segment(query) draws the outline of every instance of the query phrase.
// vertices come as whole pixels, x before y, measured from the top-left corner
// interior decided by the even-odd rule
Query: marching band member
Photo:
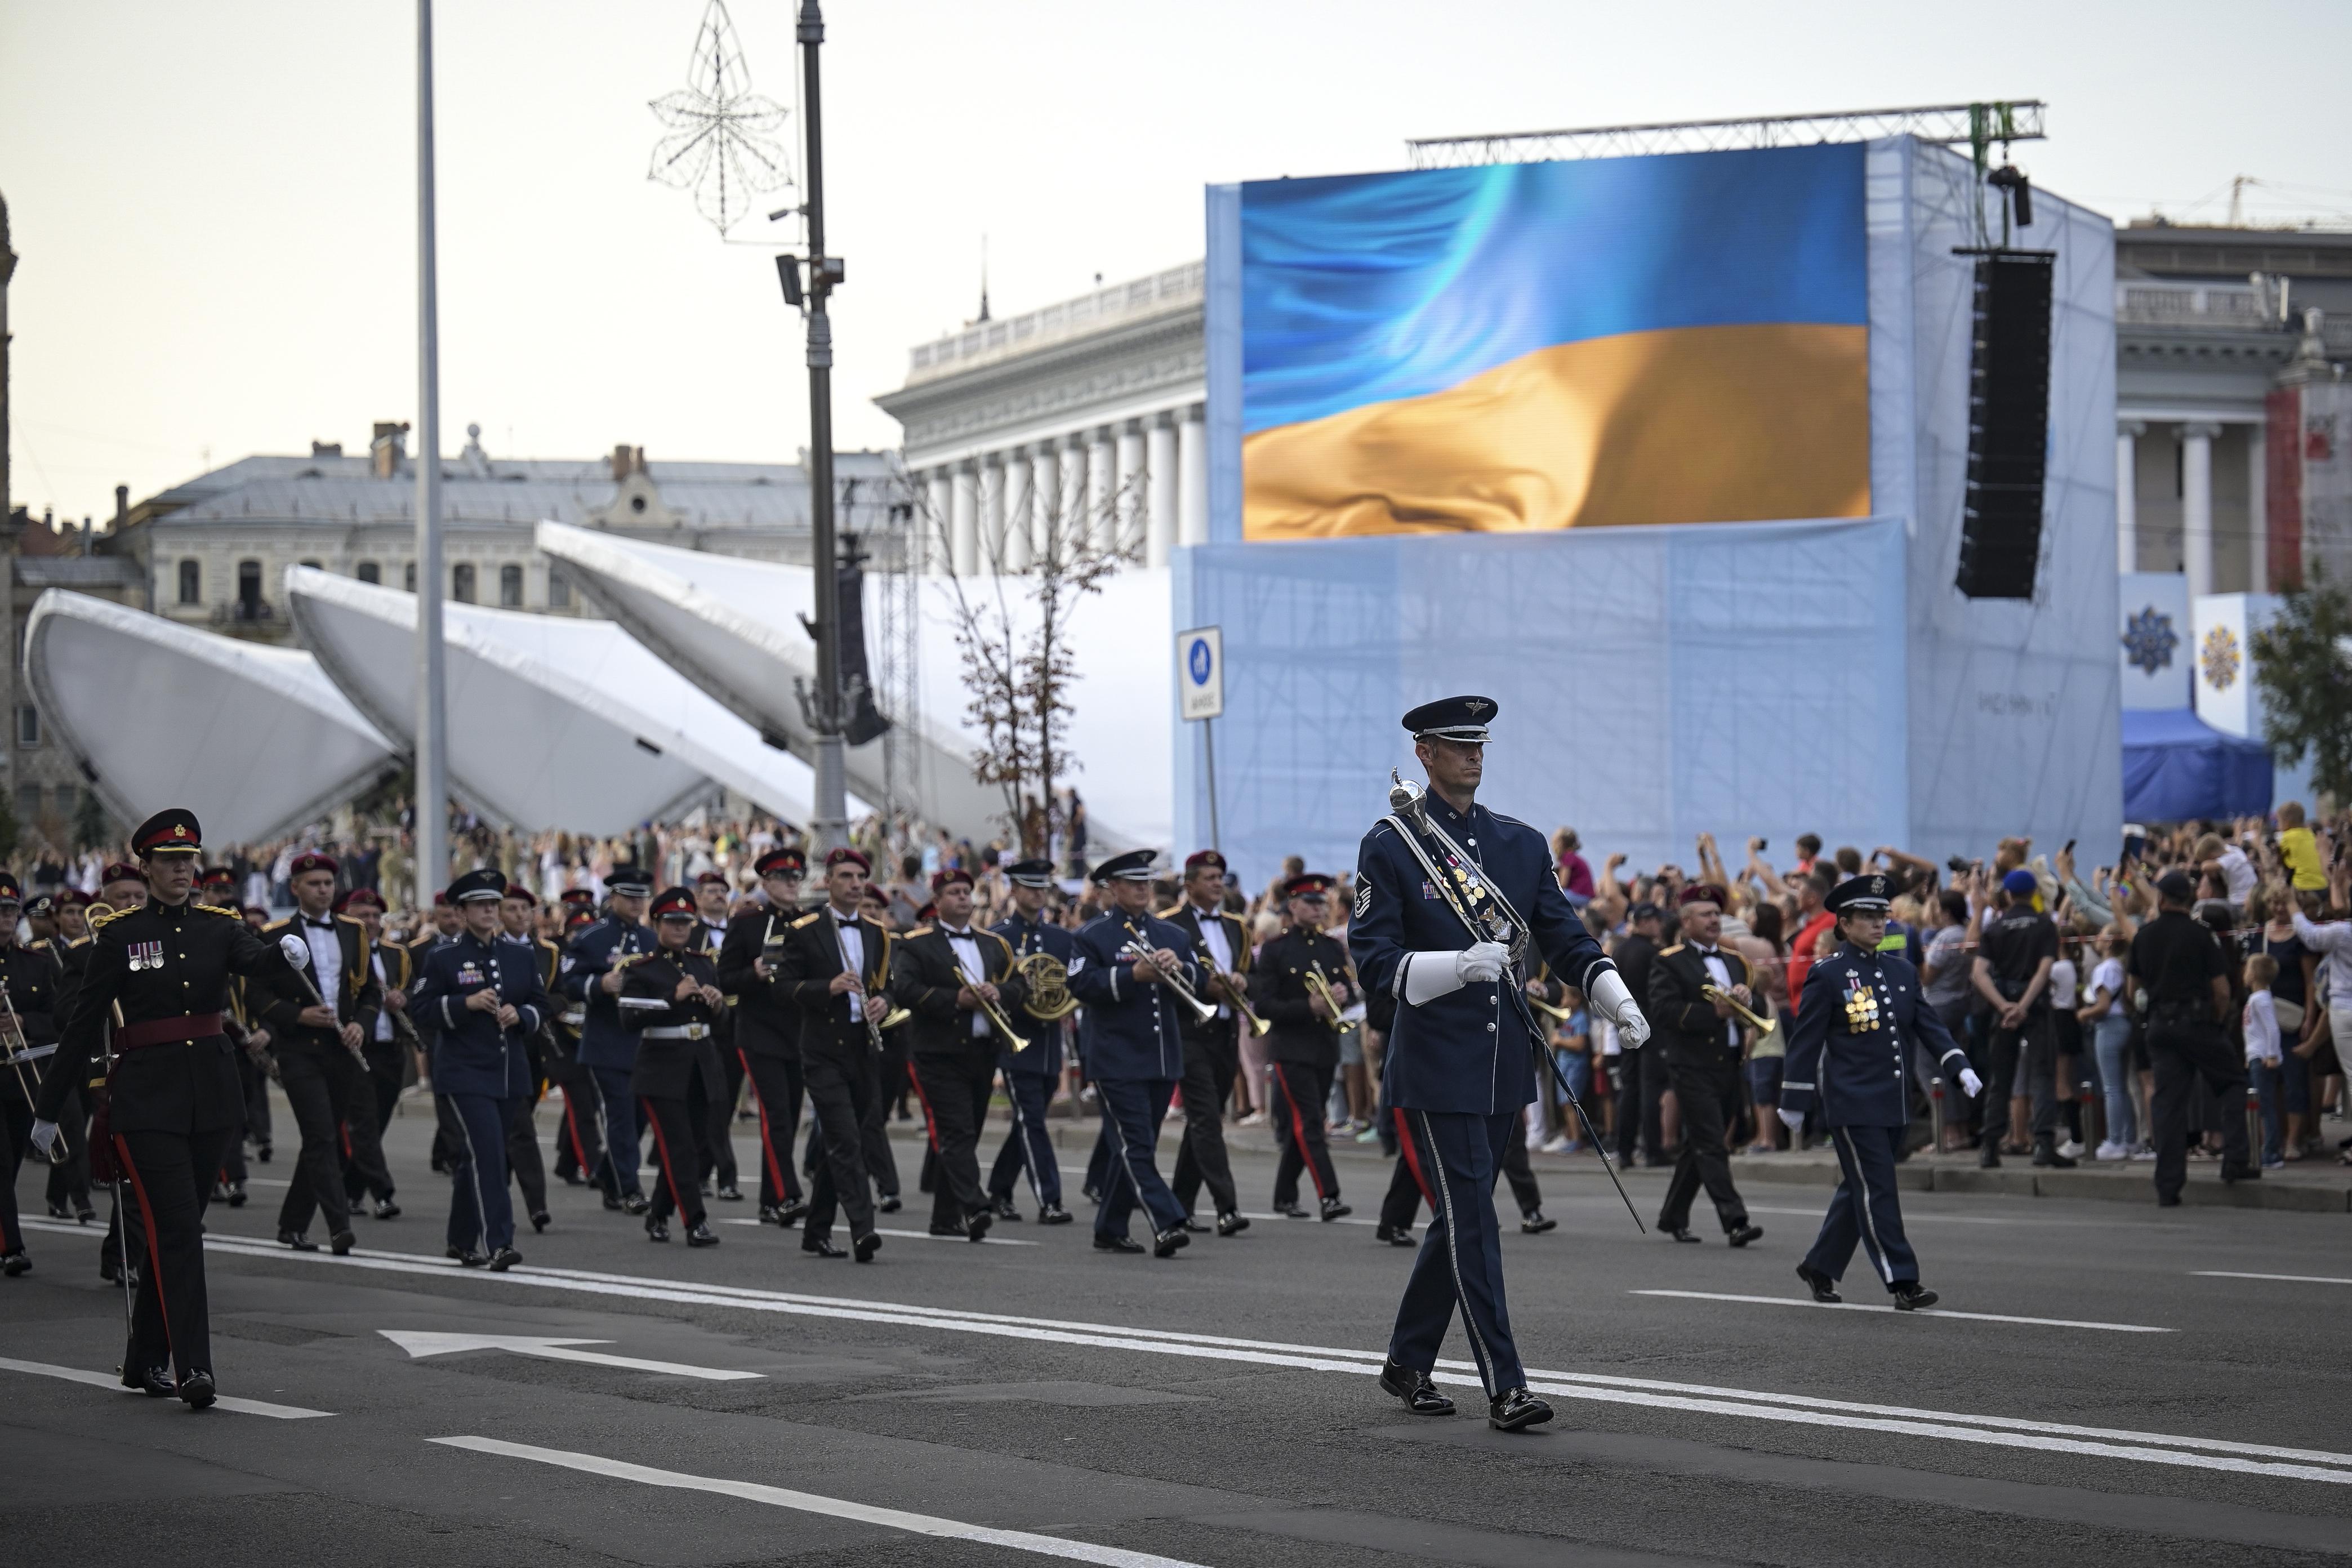
[[[353,1243],[340,1152],[363,1070],[359,1054],[382,1005],[382,992],[367,952],[364,929],[355,920],[332,915],[338,862],[321,852],[297,855],[289,869],[297,912],[263,929],[262,937],[274,942],[286,934],[299,934],[312,956],[307,973],[284,968],[261,1000],[260,1017],[269,1029],[283,1089],[301,1133],[300,1153],[278,1217],[278,1241],[298,1251],[317,1250],[305,1233],[314,1211],[324,1217],[333,1252],[346,1255]],[[362,1127],[351,1127],[363,1178],[390,1206],[392,1183],[374,1138],[372,1100]]]
[[[539,1028],[524,1032],[522,1038],[529,1071],[529,1088],[511,1108],[505,1147],[506,1165],[523,1198],[535,1232],[543,1232],[551,1222],[547,1201],[546,1169],[537,1138],[535,1110],[552,1079],[554,1027],[553,987],[560,970],[561,950],[557,945],[536,933],[538,900],[524,883],[509,882],[499,906],[502,939],[521,947],[550,1000]]]
[[[1339,1017],[1328,997],[1345,1006],[1356,989],[1348,976],[1346,950],[1322,930],[1332,879],[1310,872],[1290,879],[1284,888],[1286,929],[1265,945],[1250,984],[1256,1009],[1273,1025],[1266,1040],[1273,1102],[1270,1117],[1284,1141],[1275,1179],[1273,1208],[1286,1217],[1307,1217],[1297,1202],[1297,1182],[1303,1166],[1318,1190],[1320,1219],[1328,1223],[1352,1212],[1342,1201],[1326,1139],[1326,1109],[1339,1058]],[[1327,990],[1318,993],[1307,976],[1318,973]]]
[[[624,975],[623,961],[651,951],[654,938],[640,921],[653,889],[647,875],[635,866],[615,866],[606,879],[607,914],[583,928],[569,942],[562,968],[564,994],[583,1007],[578,1059],[588,1070],[604,1150],[604,1159],[590,1171],[591,1179],[603,1187],[604,1208],[642,1216],[649,1207],[639,1183],[639,1126],[630,1079],[636,1056],[636,1034],[624,1025],[616,1003]]]
[[[1021,1218],[1012,1196],[1015,1182],[1025,1170],[1043,1225],[1068,1224],[1074,1217],[1063,1205],[1058,1160],[1045,1125],[1046,1111],[1063,1073],[1067,1019],[1030,1019],[1032,1047],[1018,1053],[1007,1047],[998,1058],[1012,1113],[1012,1126],[992,1169],[989,1184],[992,1212],[999,1221]],[[1037,859],[1016,862],[1004,868],[1014,912],[991,929],[1009,944],[1018,960],[1045,953],[1068,968],[1075,951],[1075,933],[1043,916],[1045,896],[1052,884],[1052,863]]]
[[[1738,1105],[1742,1027],[1732,1005],[1752,1005],[1747,962],[1737,951],[1717,944],[1726,894],[1712,883],[1694,882],[1678,895],[1683,941],[1659,953],[1649,970],[1648,1015],[1657,1021],[1658,1041],[1681,1113],[1683,1142],[1657,1224],[1661,1233],[1680,1243],[1697,1243],[1688,1226],[1694,1198],[1704,1184],[1731,1247],[1744,1247],[1762,1237],[1762,1228],[1752,1224],[1730,1174],[1726,1132]],[[1704,994],[1710,987],[1721,994],[1712,999]]]
[[[880,1110],[880,1023],[887,1015],[891,940],[887,929],[861,913],[871,863],[857,850],[837,847],[826,856],[826,905],[795,921],[788,930],[779,966],[780,983],[803,1016],[801,1056],[805,1086],[824,1156],[815,1173],[802,1241],[803,1250],[830,1258],[853,1254],[859,1263],[871,1262],[880,1247],[865,1142],[865,1128]],[[850,1224],[851,1254],[833,1245],[830,1236],[837,1206]]]
[[[732,1141],[732,1122],[746,1073],[735,1047],[732,1008],[721,1006],[706,1049],[708,1074],[698,1075],[697,1083],[703,1102],[698,1113],[708,1127],[703,1142],[709,1161],[717,1195],[721,1201],[737,1202],[742,1198]],[[725,872],[709,868],[696,878],[693,889],[698,922],[693,945],[717,963],[728,928],[732,889]]]
[[[0,990],[5,990],[8,1011],[0,1011],[0,1019],[13,1011],[15,1024],[0,1040],[0,1050],[10,1058],[0,1072],[0,1272],[11,1277],[26,1272],[31,1264],[18,1216],[15,1190],[19,1168],[27,1151],[39,1089],[51,1070],[58,1036],[53,1015],[63,978],[55,957],[40,948],[18,945],[15,931],[21,906],[21,889],[14,875],[0,869]],[[63,1217],[53,1197],[52,1213]]]
[[[1012,972],[1015,955],[1003,938],[971,927],[973,879],[967,870],[950,868],[933,877],[934,922],[910,932],[898,943],[890,983],[893,998],[911,1014],[908,1027],[915,1083],[937,1164],[930,1234],[983,1239],[995,1215],[980,1178],[976,1150],[995,1079],[1000,1049],[1013,1045],[1002,1038],[982,1004],[1004,1012],[1017,1007],[1022,984]]]
[[[760,895],[731,918],[720,943],[717,965],[719,984],[732,1003],[734,1052],[751,1085],[758,1111],[761,1146],[760,1220],[788,1227],[797,1223],[808,1208],[793,1161],[793,1140],[801,1117],[803,1091],[799,1040],[803,1026],[799,1009],[783,993],[772,945],[801,917],[800,894],[806,860],[798,848],[776,848],[761,855],[753,867],[761,881]]]
[[[1250,1225],[1241,1214],[1221,1121],[1240,1068],[1238,1002],[1244,997],[1251,966],[1251,945],[1242,921],[1222,911],[1229,868],[1220,851],[1198,850],[1185,860],[1184,900],[1159,917],[1187,931],[1199,952],[1215,966],[1205,999],[1218,1001],[1213,1017],[1182,1016],[1186,1068],[1181,1086],[1185,1131],[1171,1186],[1186,1213],[1186,1229],[1199,1233],[1210,1229],[1192,1218],[1196,1195],[1205,1184],[1215,1209],[1217,1234],[1231,1237]]]
[[[692,889],[674,886],[655,898],[651,907],[658,943],[649,958],[631,967],[623,978],[622,1005],[637,1000],[653,1005],[633,1010],[640,1041],[631,1081],[652,1129],[660,1177],[644,1226],[651,1241],[667,1243],[669,1215],[679,1213],[690,1248],[716,1246],[719,1239],[708,1224],[701,1193],[701,1167],[708,1153],[709,1118],[697,1117],[693,1091],[698,1081],[719,1071],[711,1045],[715,1023],[724,1013],[724,998],[710,955],[703,950],[699,919]],[[705,1081],[704,1091],[716,1097],[716,1086]]]

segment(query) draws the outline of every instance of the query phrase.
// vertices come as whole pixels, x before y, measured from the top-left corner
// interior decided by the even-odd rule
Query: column
[[[2212,592],[2213,540],[2212,535],[2211,445],[2220,429],[2217,424],[2198,422],[2183,426],[2183,547],[2188,592],[2192,598]]]
[[[924,515],[917,520],[910,566],[929,574],[942,570],[950,555],[952,521],[954,471],[943,467],[931,472],[927,484],[927,503]]]
[[[998,453],[984,458],[978,478],[980,514],[975,570],[977,574],[992,574],[1000,569],[1003,552],[1008,513],[1008,499],[1013,487],[1013,461],[1010,454]]]
[[[1110,426],[1101,426],[1089,433],[1090,447],[1087,469],[1088,487],[1086,542],[1095,552],[1107,552],[1115,547],[1116,528],[1115,507],[1119,473],[1117,447]]]
[[[1055,534],[1066,528],[1068,511],[1064,479],[1065,459],[1056,443],[1049,441],[1039,444],[1031,470],[1034,495],[1031,511],[1031,560],[1045,560],[1054,547]]]
[[[979,491],[981,476],[973,463],[968,461],[958,466],[952,479],[950,531],[952,570],[961,577],[977,574],[981,557],[979,536]]]
[[[1177,458],[1177,434],[1172,416],[1165,411],[1152,417],[1149,431],[1149,504],[1147,509],[1143,558],[1147,566],[1165,566],[1177,528],[1179,467]]]
[[[2139,570],[2136,482],[2136,441],[2145,431],[2145,424],[2138,421],[2119,422],[2116,442],[2117,571],[2126,574]]]
[[[1017,447],[1006,455],[1003,471],[1003,534],[996,569],[1006,574],[1026,571],[1031,559],[1031,522],[1035,499],[1034,471],[1029,453]]]
[[[2259,419],[2249,427],[2247,459],[2247,482],[2249,529],[2249,590],[2262,595],[2270,592],[2266,491],[2267,468],[2267,422]]]
[[[1141,420],[1130,419],[1120,424],[1118,436],[1117,509],[1115,517],[1109,522],[1110,531],[1102,542],[1108,552],[1124,554],[1129,551],[1132,542],[1140,532],[1139,522],[1147,509],[1144,429]]]
[[[1209,539],[1203,405],[1193,405],[1183,411],[1179,427],[1179,468],[1180,542],[1188,546],[1205,544]]]

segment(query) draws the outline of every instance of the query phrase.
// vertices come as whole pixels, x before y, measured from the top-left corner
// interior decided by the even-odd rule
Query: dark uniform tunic
[[[316,1004],[304,974],[281,963],[276,978],[256,997],[262,1020],[270,1032],[281,1085],[302,1136],[300,1152],[278,1221],[281,1232],[303,1233],[315,1211],[322,1215],[331,1237],[349,1230],[349,1202],[341,1175],[341,1143],[365,1068],[340,1037],[340,1024],[358,1024],[363,1042],[372,1034],[383,995],[370,959],[364,926],[349,917],[331,916],[322,923],[335,942],[339,962],[332,994],[320,994],[340,1022],[337,1027],[318,1027],[299,1022],[301,1010]],[[379,1192],[391,1189],[373,1124],[361,1130]],[[304,932],[304,917],[299,915],[265,927],[261,938],[273,945],[285,934]],[[373,1107],[372,1096],[364,1107],[372,1123]]]
[[[654,955],[632,966],[623,976],[622,998],[660,1003],[659,1007],[625,1009],[625,1023],[639,1031],[631,1082],[655,1135],[655,1154],[659,1178],[652,1200],[649,1228],[678,1212],[689,1229],[705,1224],[701,1173],[709,1162],[708,1114],[696,1115],[696,1088],[716,1099],[718,1065],[713,1044],[716,1026],[724,1011],[698,994],[679,1001],[676,994],[684,981],[716,988],[718,982],[716,964],[698,945],[677,950],[657,947]]]
[[[89,1081],[116,1004],[122,1009],[103,1119],[108,1149],[121,1168],[143,1227],[145,1261],[123,1364],[124,1382],[136,1386],[141,1372],[170,1363],[181,1377],[211,1368],[201,1220],[227,1141],[243,1123],[243,1094],[221,1018],[232,973],[266,981],[291,976],[282,954],[250,929],[236,911],[207,905],[150,903],[100,921],[57,1057],[37,1099],[36,1114],[56,1121],[73,1087]]]
[[[526,1037],[536,1030],[551,1008],[532,954],[519,943],[498,934],[487,942],[465,931],[427,953],[410,1008],[434,1025],[432,1074],[437,1116],[450,1137],[453,1193],[446,1242],[456,1256],[494,1253],[514,1242],[514,1222],[508,1185],[506,1144],[517,1101],[527,1100],[531,1086]],[[467,997],[489,990],[519,1014],[515,1028],[501,1027],[494,1013],[467,1006]]]
[[[1805,1264],[1832,1280],[1840,1279],[1859,1240],[1879,1278],[1890,1288],[1920,1278],[1916,1256],[1904,1233],[1894,1170],[1909,1126],[1915,1047],[1923,1047],[1954,1080],[1969,1063],[1935,1007],[1926,1001],[1915,967],[1891,952],[1865,952],[1843,942],[1837,952],[1809,969],[1788,1047],[1780,1108],[1799,1115],[1816,1109],[1838,1152],[1843,1178]]]
[[[1000,1008],[1010,1019],[1017,1015],[1021,984],[1012,973],[1014,955],[1005,940],[985,930],[920,927],[897,943],[890,984],[892,998],[912,1015],[906,1026],[915,1083],[926,1121],[934,1203],[930,1228],[935,1232],[985,1230],[992,1205],[980,1180],[977,1146],[994,1082],[1003,1041],[982,1011],[958,1006],[957,994],[969,983],[984,982],[1000,987]]]
[[[857,997],[887,995],[893,941],[885,928],[863,915],[844,919],[829,904],[796,920],[786,931],[782,953],[781,985],[802,1016],[801,1052],[805,1088],[816,1120],[824,1157],[817,1168],[803,1231],[804,1249],[828,1242],[836,1207],[847,1220],[854,1241],[873,1235],[874,1214],[867,1139],[881,1127],[880,1054],[857,1007]],[[857,933],[859,990],[844,994],[830,990],[834,977],[848,972],[842,930]]]
[[[1183,1077],[1182,1005],[1167,984],[1135,980],[1133,958],[1121,955],[1127,944],[1139,942],[1145,950],[1168,949],[1177,954],[1184,982],[1198,994],[1202,974],[1190,931],[1166,921],[1113,910],[1092,921],[1076,935],[1069,987],[1089,1010],[1086,1066],[1100,1101],[1110,1153],[1095,1226],[1097,1240],[1127,1239],[1131,1212],[1140,1204],[1156,1236],[1181,1226],[1185,1211],[1157,1170],[1153,1154],[1175,1085]]]
[[[612,1204],[642,1197],[639,1177],[639,1129],[635,1098],[629,1081],[636,1053],[636,1032],[623,1024],[615,998],[604,990],[600,979],[621,957],[652,951],[655,936],[646,926],[608,914],[576,932],[566,948],[562,980],[564,994],[583,1008],[578,1060],[589,1072],[604,1147],[604,1162],[590,1173]]]
[[[67,1158],[48,1166],[45,1197],[52,1215],[62,1217],[69,1206],[84,1223],[93,1216],[85,1131],[87,1118],[79,1091],[68,1103],[68,1115],[58,1122],[67,1150]],[[68,944],[57,938],[39,938],[15,951],[35,957],[45,956],[58,966],[58,973],[47,988],[50,1031],[43,1043],[54,1047],[57,1028],[68,1015],[72,989],[72,973],[67,969]],[[48,1060],[37,1058],[40,1069],[46,1071]],[[29,1042],[32,1025],[25,1025]],[[16,1003],[20,1012],[25,1008],[21,999]],[[28,1066],[27,1079],[36,1076]],[[30,1048],[40,1050],[40,1044],[31,1044]]]
[[[1219,1003],[1215,1017],[1198,1020],[1186,1009],[1181,1019],[1185,1050],[1181,1100],[1185,1130],[1171,1179],[1171,1189],[1188,1215],[1193,1211],[1197,1194],[1205,1184],[1218,1215],[1236,1214],[1239,1202],[1221,1121],[1240,1068],[1239,1021],[1235,1009],[1207,989],[1202,999]],[[1205,965],[1213,956],[1205,931],[1221,932],[1235,983],[1247,988],[1252,966],[1251,945],[1241,920],[1229,914],[1203,911],[1189,900],[1160,916],[1190,933]]]
[[[1727,1236],[1747,1226],[1749,1218],[1731,1176],[1726,1132],[1738,1112],[1741,1053],[1738,1022],[1718,1016],[1702,992],[1710,984],[1725,988],[1750,984],[1747,963],[1729,948],[1681,943],[1659,952],[1650,967],[1645,1010],[1657,1033],[1651,1048],[1662,1056],[1681,1111],[1683,1142],[1657,1225],[1667,1233],[1686,1229],[1694,1199],[1703,1184]],[[1708,960],[1721,965],[1719,977]]]
[[[1002,1051],[998,1058],[1012,1110],[1013,1124],[992,1165],[988,1184],[992,1201],[1008,1202],[1024,1170],[1042,1214],[1061,1209],[1062,1194],[1058,1161],[1045,1126],[1046,1112],[1063,1071],[1067,1017],[1048,1022],[1023,1015],[1015,1018],[1034,1045],[1024,1052]],[[1075,933],[1057,924],[1031,919],[1017,912],[990,929],[1010,946],[1017,961],[1043,952],[1067,966],[1075,949]]]
[[[47,952],[10,943],[0,947],[0,981],[21,1033],[21,1043],[6,1067],[0,1067],[0,1254],[4,1257],[26,1252],[25,1237],[19,1223],[15,1190],[18,1171],[31,1147],[29,1138],[38,1089],[53,1068],[58,1035],[54,1016],[62,977],[55,958]],[[0,1040],[0,1053],[9,1049],[9,1042]]]
[[[2223,1140],[2222,1176],[2225,1182],[2260,1174],[2251,1154],[2244,1107],[2249,1078],[2242,1051],[2233,1047],[2222,1020],[2217,1016],[2213,981],[2231,974],[2234,962],[2210,930],[2186,911],[2167,908],[2134,933],[2126,973],[2147,994],[2147,1042],[2155,1080],[2150,1112],[2157,1157],[2154,1176],[2160,1203],[2178,1203],[2186,1182],[2192,1089],[2200,1079],[2215,1100]],[[2337,1041],[2338,1053],[2352,1061],[2351,1042]]]
[[[1300,1170],[1309,1173],[1320,1201],[1328,1205],[1339,1197],[1339,1186],[1326,1139],[1326,1110],[1340,1056],[1339,1030],[1314,1011],[1307,976],[1318,972],[1345,1005],[1355,988],[1348,974],[1346,952],[1334,938],[1321,931],[1293,924],[1264,945],[1250,982],[1253,1005],[1271,1026],[1265,1041],[1272,1090],[1270,1112],[1281,1147],[1272,1197],[1277,1212],[1296,1208]]]
[[[729,921],[716,963],[719,987],[730,998],[733,1025],[733,1051],[752,1087],[758,1110],[761,1147],[760,1213],[763,1219],[781,1219],[786,1207],[800,1208],[805,1202],[793,1161],[793,1140],[800,1121],[804,1092],[799,1043],[802,1023],[800,1010],[784,994],[774,972],[782,937],[800,912],[754,905],[740,911]],[[770,959],[770,976],[761,979],[755,965],[764,955]]]

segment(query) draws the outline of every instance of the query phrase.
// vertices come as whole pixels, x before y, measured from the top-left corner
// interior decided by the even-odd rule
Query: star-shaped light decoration
[[[786,151],[769,135],[782,128],[787,111],[775,102],[751,90],[750,74],[723,0],[710,0],[694,46],[688,87],[651,101],[649,108],[670,132],[655,148],[647,177],[694,193],[698,210],[723,234],[751,210],[754,193],[770,192],[793,183]]]

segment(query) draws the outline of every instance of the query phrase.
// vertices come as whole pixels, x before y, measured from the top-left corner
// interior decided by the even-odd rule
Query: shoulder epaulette
[[[1183,910],[1184,906],[1180,904],[1154,912],[1153,918],[1171,921]]]
[[[793,921],[788,929],[798,930],[814,923],[824,911],[814,911]]]
[[[334,920],[364,930],[363,922],[354,917],[340,913],[333,916]]]
[[[205,912],[242,920],[241,911],[227,907],[192,901],[192,907]]]
[[[82,946],[89,945],[93,940],[92,936],[86,935],[81,938],[73,940],[67,944],[68,950],[76,950]]]
[[[929,925],[923,925],[913,929],[905,934],[908,940],[931,933],[935,928]]]
[[[112,910],[91,918],[89,922],[93,932],[131,913],[136,910],[145,906],[140,905]]]
[[[1663,951],[1659,955],[1660,957],[1670,956],[1684,951],[1686,944],[1679,942]]]
[[[984,932],[998,941],[1001,946],[1003,947],[1008,956],[1015,956],[1011,944],[1003,935],[992,930],[989,930]]]
[[[263,927],[263,934],[280,931],[289,929],[293,923],[291,916],[269,922]]]

